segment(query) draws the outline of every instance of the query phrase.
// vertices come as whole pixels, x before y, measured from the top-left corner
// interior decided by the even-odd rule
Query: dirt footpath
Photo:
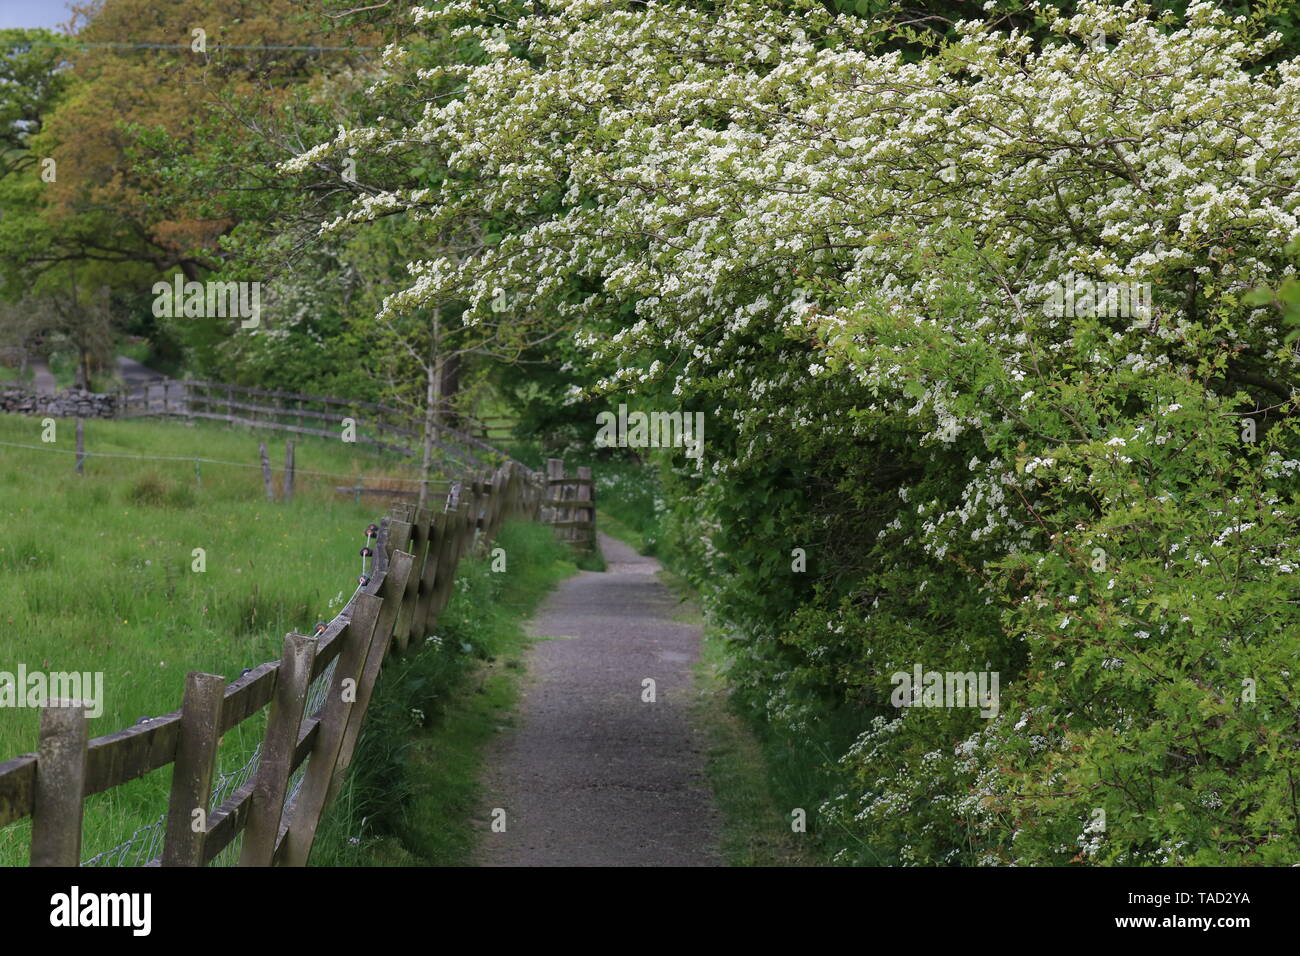
[[[718,819],[704,773],[703,744],[688,720],[693,691],[690,670],[699,650],[700,629],[672,620],[678,603],[655,576],[660,564],[601,534],[607,572],[582,572],[565,582],[547,599],[529,629],[532,636],[556,638],[533,644],[514,728],[504,732],[487,756],[479,861],[482,865],[673,866],[722,865],[717,849]],[[488,826],[496,807],[505,810],[505,832],[492,832]],[[645,678],[655,680],[655,702],[643,702]]]

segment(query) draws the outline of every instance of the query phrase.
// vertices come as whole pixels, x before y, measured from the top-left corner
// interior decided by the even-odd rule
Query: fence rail
[[[173,773],[161,851],[148,865],[205,866],[242,837],[239,865],[306,865],[322,815],[344,782],[384,659],[403,654],[431,632],[450,598],[458,562],[481,541],[491,541],[507,516],[539,517],[548,486],[534,473],[510,461],[496,470],[452,486],[446,505],[439,511],[398,503],[374,530],[373,567],[343,610],[314,635],[286,634],[281,660],[263,663],[229,684],[220,675],[189,673],[181,708],[160,718],[89,740],[84,705],[75,701],[50,701],[41,713],[38,751],[0,763],[0,826],[31,817],[31,863],[35,866],[75,866],[80,863],[84,799],[171,765]],[[226,797],[212,794],[220,736],[268,708],[269,714],[255,769]]]

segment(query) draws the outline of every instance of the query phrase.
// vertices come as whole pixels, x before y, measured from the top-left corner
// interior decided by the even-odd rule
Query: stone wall
[[[28,389],[4,386],[0,391],[0,412],[54,417],[113,418],[116,412],[116,397],[112,394],[99,394],[73,388],[66,389],[55,395],[39,395]]]

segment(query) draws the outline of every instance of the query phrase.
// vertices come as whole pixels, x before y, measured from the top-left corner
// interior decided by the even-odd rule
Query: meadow
[[[0,417],[0,670],[103,672],[103,714],[90,723],[93,737],[178,708],[187,671],[200,670],[235,679],[244,669],[278,657],[286,632],[310,633],[315,623],[333,618],[357,586],[366,524],[379,519],[383,506],[374,500],[355,501],[332,490],[357,474],[397,477],[410,473],[407,462],[322,439],[296,441],[296,492],[291,502],[267,500],[258,463],[257,442],[265,440],[275,465],[277,498],[285,443],[278,435],[213,425],[136,421],[86,421],[85,448],[95,453],[183,458],[179,462],[90,456],[81,477],[74,473],[74,422],[58,420],[55,443],[43,444],[39,418]],[[87,801],[83,859],[114,846],[157,817],[165,805],[169,774],[163,771]],[[23,707],[0,708],[0,761],[36,748],[39,711]],[[239,767],[260,739],[261,725],[254,719],[223,739],[220,768]],[[0,830],[0,865],[26,864],[28,827],[24,821]],[[250,466],[200,463],[196,475],[195,457]],[[195,570],[198,548],[203,549],[203,571]],[[327,472],[340,477],[310,476],[309,471]]]

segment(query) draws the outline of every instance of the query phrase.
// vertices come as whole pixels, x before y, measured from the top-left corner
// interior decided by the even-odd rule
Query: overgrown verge
[[[528,642],[521,625],[547,592],[559,581],[576,571],[570,551],[547,526],[514,520],[503,526],[490,552],[461,562],[454,593],[433,634],[418,652],[392,659],[380,679],[348,782],[327,815],[312,860],[312,865],[462,865],[468,862],[478,832],[472,819],[483,750],[513,704]]]
[[[682,606],[675,619],[703,629],[700,656],[693,668],[696,696],[691,717],[702,732],[707,748],[705,770],[721,817],[720,850],[727,864],[734,866],[772,866],[815,865],[818,861],[813,834],[806,829],[806,801],[793,796],[777,773],[766,747],[736,707],[727,674],[732,658],[722,631],[707,624],[697,602],[698,595],[685,579],[667,569],[659,573],[660,581],[678,596]]]

